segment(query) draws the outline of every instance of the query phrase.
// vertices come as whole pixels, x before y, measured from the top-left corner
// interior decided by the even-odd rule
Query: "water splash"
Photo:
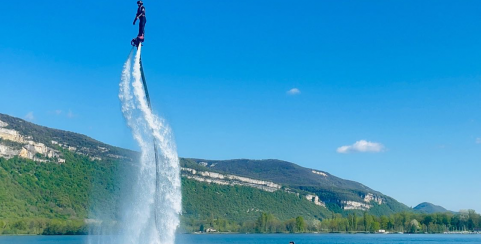
[[[148,105],[141,77],[141,47],[140,45],[134,58],[134,63],[131,72],[132,60],[132,51],[124,66],[119,87],[119,96],[122,106],[122,111],[134,138],[141,149],[141,154],[138,167],[135,167],[136,171],[132,185],[132,195],[124,200],[123,227],[121,243],[132,244],[175,244],[175,232],[179,224],[179,215],[181,211],[181,186],[179,161],[171,130],[165,120],[155,115]],[[160,158],[156,171],[155,150]],[[160,221],[155,221],[156,217]]]

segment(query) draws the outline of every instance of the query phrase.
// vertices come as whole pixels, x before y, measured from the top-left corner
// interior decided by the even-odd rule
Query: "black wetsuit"
[[[144,34],[144,30],[146,22],[145,9],[145,7],[143,5],[139,6],[139,7],[137,11],[136,17],[140,18],[139,19],[139,31],[138,36],[140,36]]]

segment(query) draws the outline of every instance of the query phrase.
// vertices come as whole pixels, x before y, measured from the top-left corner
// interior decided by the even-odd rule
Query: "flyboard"
[[[154,138],[153,137],[153,142],[155,158],[156,168],[156,178],[155,185],[156,183],[154,202],[155,206],[154,207],[154,214],[156,226],[157,229],[159,225],[158,223],[158,219],[156,211],[157,209],[159,198],[159,186],[160,182],[159,175],[159,157],[158,155],[156,139]],[[152,112],[151,103],[144,71],[143,72],[142,58],[140,58],[140,67],[141,77],[149,110]],[[144,35],[134,38],[131,42],[131,43],[134,47],[134,44],[139,50],[139,46],[143,44],[142,43],[144,40]]]
[[[131,45],[137,48],[138,48],[139,44],[143,43],[144,41],[144,34],[142,34],[136,37],[131,40]]]

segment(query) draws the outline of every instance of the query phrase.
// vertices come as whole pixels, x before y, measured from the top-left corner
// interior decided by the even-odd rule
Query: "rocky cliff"
[[[60,163],[65,162],[65,159],[61,158],[61,155],[58,150],[48,147],[42,143],[33,141],[31,137],[21,134],[15,130],[6,128],[9,124],[5,122],[0,120],[0,138],[2,139],[0,142],[0,156],[8,159],[17,156],[29,159],[36,161],[41,162],[55,161]]]

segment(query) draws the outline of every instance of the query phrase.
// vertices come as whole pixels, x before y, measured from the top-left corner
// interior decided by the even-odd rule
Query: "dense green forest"
[[[87,157],[63,150],[63,154],[66,159],[66,164],[36,162],[16,157],[8,160],[0,157],[0,221],[0,234],[40,234],[85,233],[88,229],[83,220],[90,220],[93,225],[99,219],[112,221],[120,218],[121,211],[119,202],[129,191],[129,174],[125,173],[132,169],[133,165],[119,163],[107,160],[101,161],[92,161]],[[283,219],[291,218],[301,214],[307,218],[322,218],[330,213],[324,208],[315,205],[297,195],[279,191],[272,193],[249,187],[237,186],[225,186],[203,183],[183,178],[182,182],[183,196],[183,229],[187,231],[197,231],[194,223],[223,218],[237,223],[255,220],[261,211],[267,211],[275,213]]]
[[[274,214],[282,220],[286,220],[300,216],[310,219],[323,219],[331,213],[325,208],[312,203],[295,194],[279,191],[271,193],[254,188],[241,186],[230,186],[210,184],[203,183],[183,178],[182,181],[183,202],[182,231],[189,232],[199,231],[200,226],[207,226],[220,229],[222,231],[240,231],[240,227],[245,223],[250,223],[256,221],[261,212],[269,212]],[[250,232],[244,229],[243,232]]]
[[[336,211],[315,205],[299,195],[283,191],[269,192],[250,187],[209,184],[183,178],[182,183],[183,205],[180,232],[196,232],[211,229],[222,232],[263,233],[330,232],[377,232],[380,228],[391,232],[432,233],[460,230],[475,231],[480,230],[480,215],[471,210],[466,212],[425,214],[410,212],[406,212],[383,215],[383,205],[376,205],[370,212],[356,211]],[[99,220],[104,220],[104,228],[119,229],[115,221],[119,219],[121,211],[119,203],[128,192],[129,174],[125,173],[132,169],[133,165],[110,160],[92,161],[85,156],[62,150],[67,163],[42,163],[16,157],[9,159],[0,158],[0,234],[85,234],[100,224]]]
[[[17,218],[32,217],[68,219],[86,219],[90,212],[95,212],[97,207],[115,202],[119,195],[118,167],[117,163],[106,161],[101,163],[89,161],[87,157],[65,151],[64,155],[67,163],[62,164],[52,163],[42,163],[16,157],[8,160],[0,158],[0,218]]]

